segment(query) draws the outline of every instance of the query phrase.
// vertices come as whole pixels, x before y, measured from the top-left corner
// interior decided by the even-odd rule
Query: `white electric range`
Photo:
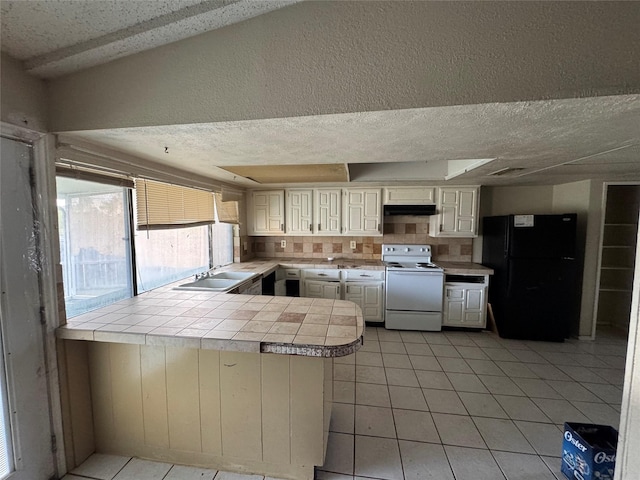
[[[442,268],[431,262],[431,245],[384,244],[382,248],[382,260],[385,265],[386,275],[385,304],[385,328],[392,329],[430,331],[440,331],[442,324],[444,273]]]

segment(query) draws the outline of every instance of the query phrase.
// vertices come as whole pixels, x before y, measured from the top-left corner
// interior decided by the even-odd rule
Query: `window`
[[[145,181],[137,182],[135,191],[120,184],[103,184],[95,175],[81,179],[68,177],[69,172],[57,177],[60,244],[67,316],[72,317],[207,270],[212,266],[225,265],[233,262],[234,242],[234,225],[227,223],[201,225],[207,218],[214,218],[213,194],[207,192]],[[180,194],[180,211],[177,217],[150,225],[149,215],[177,210],[175,202],[176,192]],[[142,208],[130,208],[129,200],[136,200],[137,191],[142,191],[146,197]],[[130,233],[130,226],[140,224],[140,228]],[[162,204],[155,202],[157,198],[171,200]],[[135,261],[136,285],[133,281],[134,272],[133,257]],[[233,207],[236,202],[225,202],[227,207]],[[144,217],[141,223],[138,215],[141,211]]]
[[[129,215],[128,196],[126,188],[57,176],[57,198],[61,260],[63,271],[66,313],[69,318],[109,304],[133,295],[131,259],[129,236]]]
[[[144,292],[152,289],[209,269],[209,226],[197,226],[195,227],[170,229],[164,230],[137,230],[134,235],[135,243],[138,292]]]
[[[213,266],[221,266],[233,263],[234,252],[233,243],[234,236],[233,225],[226,223],[218,223],[212,225],[212,257],[211,262]]]

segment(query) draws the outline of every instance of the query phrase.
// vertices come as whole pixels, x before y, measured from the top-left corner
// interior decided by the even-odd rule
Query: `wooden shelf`
[[[596,318],[598,323],[607,323],[623,329],[628,328],[633,284],[633,278],[638,230],[638,213],[640,209],[640,185],[609,185],[607,189],[602,243],[599,288],[600,293]]]

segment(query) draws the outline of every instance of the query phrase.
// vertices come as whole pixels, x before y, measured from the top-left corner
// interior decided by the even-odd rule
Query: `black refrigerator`
[[[493,269],[496,273],[490,278],[489,297],[499,334],[504,338],[551,341],[561,342],[569,336],[572,325],[577,322],[579,314],[580,284],[576,254],[576,214],[557,215],[515,215],[484,217],[483,222],[483,264]]]

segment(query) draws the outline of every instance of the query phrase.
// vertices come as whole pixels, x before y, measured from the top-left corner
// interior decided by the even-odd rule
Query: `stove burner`
[[[432,263],[417,262],[416,265],[417,268],[439,268],[438,266]]]

